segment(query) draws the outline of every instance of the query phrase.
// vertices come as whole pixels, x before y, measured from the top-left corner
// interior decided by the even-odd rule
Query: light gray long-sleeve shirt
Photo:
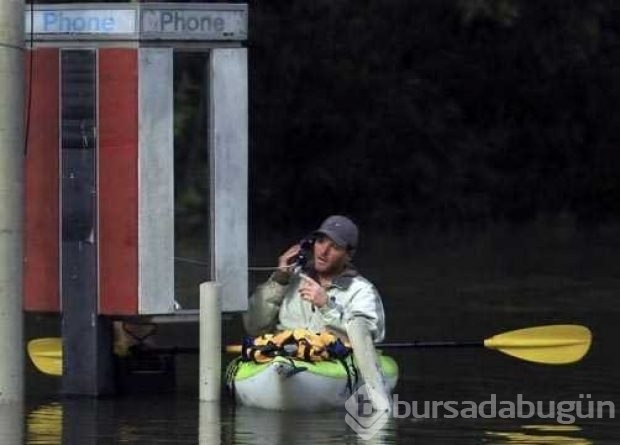
[[[373,284],[350,268],[332,282],[326,290],[328,303],[319,309],[300,297],[299,290],[302,279],[298,276],[276,272],[264,283],[259,285],[249,301],[249,307],[243,318],[246,331],[251,335],[259,335],[277,330],[304,328],[316,332],[327,330],[346,340],[346,328],[348,323],[356,317],[366,318],[374,342],[381,342],[385,336],[385,315],[380,295]]]

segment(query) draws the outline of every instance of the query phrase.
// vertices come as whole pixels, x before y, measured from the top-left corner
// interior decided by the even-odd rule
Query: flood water
[[[588,326],[595,336],[591,350],[583,360],[573,365],[553,366],[530,363],[486,349],[408,350],[390,354],[400,363],[400,381],[395,391],[399,401],[418,402],[417,417],[425,415],[424,401],[484,402],[489,400],[545,402],[582,401],[582,413],[587,415],[587,401],[610,401],[620,407],[620,362],[617,353],[620,277],[620,238],[614,233],[577,234],[555,231],[542,237],[537,230],[519,231],[508,230],[498,235],[441,237],[441,241],[427,242],[422,237],[394,243],[368,243],[366,252],[358,258],[361,270],[381,289],[389,319],[388,341],[431,340],[480,340],[500,332],[530,326],[558,323],[576,323]],[[185,443],[226,444],[365,443],[344,422],[344,412],[282,413],[235,407],[225,395],[221,404],[198,403],[197,366],[196,356],[178,356],[176,389],[170,393],[132,394],[100,399],[65,398],[58,394],[59,380],[39,374],[27,363],[26,402],[22,408],[2,406],[0,444],[32,444]],[[606,410],[601,418],[578,418],[562,424],[551,418],[413,418],[399,413],[401,418],[391,419],[368,443],[467,444],[620,444],[620,421]],[[28,316],[27,336],[48,335],[45,329],[54,330],[54,322]],[[241,334],[237,317],[225,320],[224,341],[234,344]],[[197,341],[196,326],[181,326],[169,336]],[[276,246],[270,245],[253,254],[254,264],[266,264]],[[255,281],[263,279],[265,274],[256,274]]]

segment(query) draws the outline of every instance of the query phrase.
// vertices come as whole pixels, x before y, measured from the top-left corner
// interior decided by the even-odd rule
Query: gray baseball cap
[[[322,234],[327,236],[335,242],[336,244],[349,250],[354,250],[357,248],[358,240],[358,229],[355,223],[345,216],[337,215],[333,215],[325,219],[319,228],[313,234]]]

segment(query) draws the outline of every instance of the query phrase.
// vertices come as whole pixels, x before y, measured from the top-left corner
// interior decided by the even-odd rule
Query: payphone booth
[[[62,313],[63,355],[63,387],[66,393],[91,394],[106,393],[110,334],[99,322],[113,317],[186,317],[198,313],[198,283],[211,280],[221,283],[222,311],[244,311],[247,301],[247,168],[248,122],[247,93],[247,50],[242,46],[247,37],[247,4],[104,3],[35,6],[26,12],[26,71],[28,91],[24,310]]]

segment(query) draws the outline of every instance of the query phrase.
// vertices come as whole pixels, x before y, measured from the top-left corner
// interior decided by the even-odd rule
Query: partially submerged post
[[[0,402],[10,402],[23,400],[23,364],[21,303],[22,299],[23,175],[23,155],[24,151],[23,132],[23,81],[24,77],[23,48],[23,24],[24,0],[1,0],[0,5],[0,354],[2,358],[0,368]]]
[[[220,398],[221,370],[221,314],[220,285],[214,282],[205,282],[200,285],[200,324],[199,329],[200,333],[199,356],[199,397],[200,401],[209,402],[217,402]]]
[[[220,404],[216,402],[206,402],[200,403],[199,410],[199,436],[198,441],[199,445],[210,445],[220,443],[222,442],[221,437]]]
[[[347,333],[353,350],[355,355],[355,361],[364,382],[364,386],[369,400],[372,404],[375,410],[380,413],[384,412],[389,416],[391,412],[391,399],[388,391],[378,362],[376,350],[371,336],[367,320],[360,317],[356,317],[347,325]]]

